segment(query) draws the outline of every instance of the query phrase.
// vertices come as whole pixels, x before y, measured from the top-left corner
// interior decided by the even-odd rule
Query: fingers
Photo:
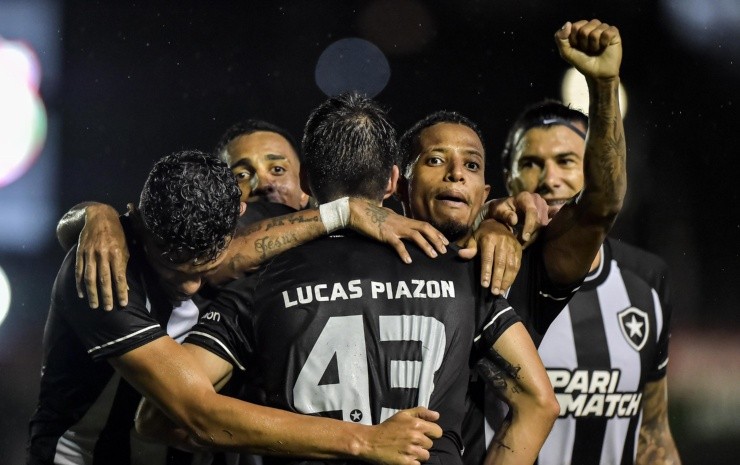
[[[84,281],[84,275],[85,263],[84,256],[80,247],[78,247],[76,251],[75,268],[75,279],[77,292],[79,299],[84,297],[83,287]]]
[[[97,309],[99,305],[98,301],[97,286],[97,275],[96,262],[90,253],[85,253],[84,268],[84,278],[85,288],[87,293],[89,306],[94,309]]]
[[[465,242],[465,246],[458,251],[458,256],[463,259],[470,260],[476,256],[478,252],[477,241],[474,236],[470,236]]]
[[[119,250],[113,253],[112,260],[112,268],[114,283],[116,290],[117,298],[120,306],[123,307],[127,306],[128,288],[126,277],[126,267],[127,261]]]
[[[408,414],[424,420],[433,422],[438,420],[440,416],[439,412],[432,410],[422,406],[418,406],[411,409],[404,410]]]
[[[429,224],[425,222],[419,222],[419,231],[434,248],[438,253],[445,254],[447,250],[445,246],[449,245],[449,240],[439,231],[435,228]]]
[[[503,244],[499,245],[496,241],[491,241],[487,240],[483,242],[481,249],[481,285],[484,287],[490,287],[493,294],[499,295],[503,293],[508,286],[504,287],[503,282],[508,264],[511,260],[507,251],[507,247]]]
[[[99,298],[102,302],[104,310],[109,311],[113,309],[113,298],[110,263],[101,256],[97,256],[98,263],[97,268],[98,272]]]
[[[611,44],[619,40],[619,33],[617,28],[609,25],[598,20],[594,19],[589,21],[582,20],[572,24],[570,28],[566,27],[568,23],[556,33],[556,37],[561,41],[567,39],[570,46],[590,55],[598,54]]]
[[[387,243],[395,250],[404,263],[409,264],[413,261],[412,260],[404,244],[401,240],[396,237],[392,237],[387,239]],[[425,248],[422,245],[419,246],[423,249]]]
[[[512,253],[507,256],[506,260],[506,264],[499,288],[502,294],[506,292],[510,288],[514,281],[517,275],[521,265],[521,261],[517,253]]]
[[[446,247],[449,243],[448,239],[435,228],[425,222],[409,220],[413,222],[410,228],[404,231],[401,237],[412,241],[430,257],[434,258],[438,257],[439,253],[446,253]],[[411,259],[409,255],[408,260],[403,260],[407,263],[411,263]]]
[[[481,285],[484,287],[490,287],[492,293],[496,295],[503,295],[512,284],[519,270],[520,266],[521,247],[516,239],[512,237],[503,236],[496,239],[492,238],[484,238],[481,242]]]
[[[538,228],[538,214],[536,208],[527,208],[525,215],[525,219],[523,227],[521,233],[522,240],[526,242],[529,241],[532,235]]]
[[[555,38],[559,45],[566,46],[564,45],[569,45],[569,37],[571,33],[572,29],[572,22],[566,22],[555,34]]]

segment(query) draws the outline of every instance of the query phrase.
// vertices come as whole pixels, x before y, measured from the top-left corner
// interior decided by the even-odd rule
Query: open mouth
[[[467,206],[468,202],[464,195],[458,192],[451,191],[447,191],[436,195],[435,200],[439,201],[446,205],[459,207],[462,206]]]

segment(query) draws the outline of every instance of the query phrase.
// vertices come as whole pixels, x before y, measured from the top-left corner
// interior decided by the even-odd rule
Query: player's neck
[[[601,248],[597,253],[597,254],[590,268],[589,272],[593,272],[594,271],[599,267],[601,260],[601,253],[602,255]]]

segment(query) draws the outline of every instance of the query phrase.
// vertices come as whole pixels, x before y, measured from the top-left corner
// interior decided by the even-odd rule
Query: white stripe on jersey
[[[596,289],[604,321],[606,336],[612,369],[620,369],[620,375],[618,387],[619,392],[638,392],[640,377],[639,370],[629,368],[641,366],[640,354],[631,347],[623,336],[619,321],[618,313],[631,305],[625,284],[622,278],[621,271],[616,261],[612,260],[611,265],[611,271],[606,281]],[[630,418],[615,418],[607,423],[600,464],[605,465],[612,463],[615,456],[621,459],[629,427]]]
[[[92,348],[87,351],[88,355],[96,351],[101,349],[123,341],[140,334],[151,330],[160,328],[160,324],[155,324],[137,331],[128,335],[119,338],[114,340]]]
[[[660,342],[660,338],[663,328],[663,311],[658,294],[657,294],[656,290],[651,288],[652,297],[655,310],[656,326],[656,343]]]
[[[66,431],[58,440],[53,464],[62,465],[79,465],[92,463],[94,449],[100,432],[105,425],[121,378],[119,374],[115,373],[95,401],[80,420]]]
[[[577,360],[570,311],[567,305],[555,319],[545,334],[538,350],[546,367],[560,367],[570,370],[577,369]],[[572,446],[575,436],[575,420],[571,417],[557,419],[541,450],[538,465],[559,465],[570,463],[572,455]]]
[[[512,310],[511,306],[508,307],[500,311],[495,315],[492,318],[483,328],[480,332],[482,333],[490,326],[503,314],[507,312]],[[477,342],[482,336],[482,334],[480,334],[474,338],[474,342]]]
[[[197,323],[199,315],[199,309],[192,300],[180,302],[178,306],[174,307],[168,321],[166,330],[168,335],[174,339],[179,343],[182,343],[190,329]]]
[[[53,464],[60,465],[87,465],[93,463],[93,454],[101,432],[106,425],[122,377],[118,373],[114,373],[98,397],[80,420],[66,431],[58,440]],[[145,451],[140,447],[143,443],[132,442],[131,465],[150,465],[154,463],[165,463],[167,452],[167,447],[161,444],[147,443]],[[135,433],[132,428],[132,440]],[[155,457],[160,459],[154,462]]]

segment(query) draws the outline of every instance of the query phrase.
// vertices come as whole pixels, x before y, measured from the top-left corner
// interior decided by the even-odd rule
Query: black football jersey
[[[102,463],[116,465],[187,463],[191,455],[142,441],[133,431],[134,415],[141,397],[105,360],[121,355],[169,333],[174,338],[182,338],[198,319],[200,303],[195,300],[183,302],[175,308],[158,289],[156,276],[146,263],[140,246],[130,240],[129,247],[131,254],[128,266],[129,304],[124,308],[114,307],[113,311],[92,310],[85,299],[80,299],[76,292],[74,271],[76,247],[68,253],[60,269],[53,288],[51,304],[44,333],[42,371],[38,406],[30,421],[27,464],[77,464]],[[128,230],[127,219],[123,217],[124,227]]]
[[[245,371],[258,388],[263,404],[299,413],[319,415],[365,424],[378,424],[400,410],[422,405],[441,412],[439,423],[446,435],[434,443],[432,463],[460,463],[460,429],[465,410],[465,395],[474,340],[482,347],[490,346],[518,317],[505,300],[480,288],[476,264],[458,259],[456,249],[432,260],[413,246],[408,246],[414,263],[405,265],[391,248],[350,233],[326,237],[286,252],[267,263],[260,272],[227,286],[185,341],[203,346],[231,362],[235,369]],[[264,458],[284,464],[285,459]]]

